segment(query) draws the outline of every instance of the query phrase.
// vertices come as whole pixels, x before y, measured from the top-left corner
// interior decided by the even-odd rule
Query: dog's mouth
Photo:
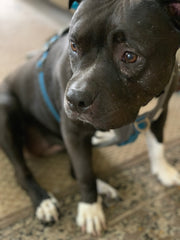
[[[86,123],[93,125],[93,120],[91,116],[92,116],[92,110],[90,110],[94,107],[92,106],[91,106],[86,109],[85,107],[83,111],[79,111],[74,109],[74,108],[69,101],[65,99],[64,104],[64,108],[66,113],[68,117],[69,118],[73,120],[78,120],[83,122]]]
[[[75,121],[78,120],[84,123],[92,125],[95,129],[104,130],[102,131],[107,131],[111,129],[116,129],[121,127],[124,125],[134,121],[137,115],[137,111],[133,111],[135,112],[133,114],[132,111],[122,111],[122,109],[118,107],[113,107],[115,108],[108,111],[107,109],[103,111],[103,110],[93,104],[86,109],[86,108],[82,111],[75,110],[68,101],[66,98],[64,101],[64,108],[67,115],[70,119]],[[127,114],[130,113],[132,114]]]

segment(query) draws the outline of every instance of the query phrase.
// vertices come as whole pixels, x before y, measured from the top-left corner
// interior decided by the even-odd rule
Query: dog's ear
[[[79,3],[83,0],[69,0],[69,10],[71,8],[73,4],[78,3]]]
[[[164,7],[171,19],[174,24],[174,25],[180,32],[180,0],[159,0],[160,4]]]

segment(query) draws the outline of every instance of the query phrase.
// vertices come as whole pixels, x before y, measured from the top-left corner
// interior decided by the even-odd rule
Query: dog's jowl
[[[136,138],[139,133],[148,129],[147,139],[152,167],[152,172],[157,175],[160,181],[167,186],[180,183],[179,173],[165,161],[163,150],[163,128],[166,119],[168,102],[175,88],[177,76],[177,67],[175,61],[175,55],[180,43],[180,5],[177,1],[143,0],[85,0],[79,1],[79,6],[72,19],[69,30],[64,31],[61,35],[57,35],[52,38],[44,51],[31,59],[5,79],[0,87],[0,145],[14,166],[18,182],[28,193],[34,205],[37,217],[44,223],[51,223],[58,220],[60,213],[58,203],[54,196],[39,186],[26,164],[23,148],[35,155],[42,156],[48,155],[65,147],[70,157],[73,173],[79,185],[81,200],[78,205],[77,224],[86,232],[92,234],[100,234],[106,227],[105,217],[102,206],[102,200],[98,193],[107,194],[114,198],[118,195],[112,187],[98,179],[93,172],[91,163],[92,151],[91,140],[97,130],[109,131],[113,134],[105,135],[101,144],[119,143],[128,143],[129,139]],[[158,100],[152,111],[141,114],[141,110],[154,99]],[[98,140],[94,138],[96,145]]]

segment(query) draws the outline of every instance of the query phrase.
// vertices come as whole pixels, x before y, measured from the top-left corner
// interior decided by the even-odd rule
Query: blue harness
[[[43,67],[46,60],[48,56],[49,51],[51,46],[59,39],[61,35],[57,34],[56,33],[45,45],[45,49],[37,63],[36,66],[38,70],[38,80],[41,93],[45,103],[46,103],[47,107],[57,122],[60,123],[60,116],[53,105],[47,91],[45,83],[44,76]],[[149,120],[146,115],[141,115],[143,116],[138,117],[133,125],[134,130],[132,135],[129,138],[129,139],[123,142],[116,144],[119,146],[123,146],[133,142],[137,139],[140,133],[144,131],[148,128],[150,124]],[[73,9],[77,9],[79,3],[75,1],[72,6]]]

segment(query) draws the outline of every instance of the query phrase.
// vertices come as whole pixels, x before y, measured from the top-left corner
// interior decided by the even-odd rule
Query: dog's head
[[[140,108],[145,105],[154,97],[158,96],[165,88],[169,80],[175,61],[175,54],[178,48],[180,41],[180,23],[179,19],[180,15],[180,3],[175,1],[157,0],[83,0],[72,18],[69,34],[69,53],[71,66],[73,75],[68,83],[65,94],[65,110],[68,116],[73,119],[77,119],[91,124],[96,128],[107,130],[113,128],[117,128],[134,121]]]

